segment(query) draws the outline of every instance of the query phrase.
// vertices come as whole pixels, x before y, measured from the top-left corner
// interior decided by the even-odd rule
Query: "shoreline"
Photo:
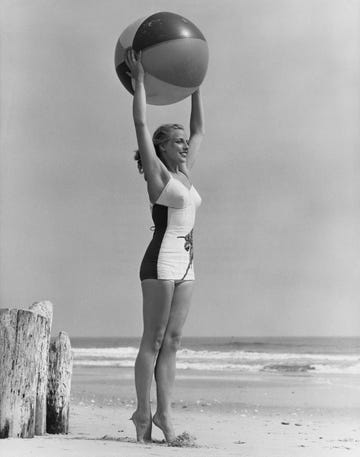
[[[186,403],[188,407],[204,402],[218,410],[231,411],[235,408],[249,407],[276,408],[308,409],[314,411],[322,409],[347,409],[360,411],[360,375],[329,375],[264,373],[249,374],[239,373],[230,375],[219,372],[197,372],[178,369],[173,396],[173,405],[181,405]],[[127,403],[135,403],[136,396],[135,391],[133,369],[109,367],[101,368],[75,366],[72,381],[72,402],[86,404],[97,403],[103,406],[111,406],[117,404],[121,406]],[[155,383],[153,382],[151,394],[152,403],[156,404],[155,389]]]

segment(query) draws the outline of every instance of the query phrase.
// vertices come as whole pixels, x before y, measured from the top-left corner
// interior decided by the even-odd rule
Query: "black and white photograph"
[[[0,0],[0,456],[5,457],[233,457],[359,457],[360,445],[360,0]]]

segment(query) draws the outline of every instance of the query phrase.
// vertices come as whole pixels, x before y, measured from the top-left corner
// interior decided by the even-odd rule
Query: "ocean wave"
[[[356,374],[360,374],[360,359],[359,355],[339,354],[313,354],[257,352],[237,351],[216,351],[194,350],[185,348],[178,351],[177,360],[177,367],[181,370],[238,372],[254,373],[258,372],[287,373]],[[73,348],[74,360],[74,365],[94,367],[120,367],[129,368],[134,366],[138,348],[132,347],[119,347],[115,348]]]
[[[261,369],[263,370],[261,371],[277,372],[292,373],[302,373],[312,371],[316,369],[313,365],[307,364],[275,364],[271,365],[267,365]]]
[[[360,363],[355,363],[355,364],[344,366],[329,366],[325,364],[315,364],[314,367],[317,373],[332,374],[353,374],[355,375],[360,374]]]
[[[180,349],[177,354],[178,358],[189,360],[218,360],[241,361],[253,362],[264,361],[275,361],[304,360],[334,362],[360,362],[360,356],[355,355],[323,354],[318,354],[306,353],[302,354],[294,353],[274,353],[258,352],[236,351],[198,351],[187,349]],[[119,358],[136,357],[139,348],[131,347],[120,347],[118,348],[73,348],[74,355],[77,359],[84,358]]]
[[[177,361],[176,365],[177,369],[184,370],[209,371],[231,371],[254,372],[259,372],[262,366],[248,365],[222,364],[209,364],[203,363],[185,362]],[[126,368],[134,368],[134,361],[130,360],[74,360],[74,364],[78,366],[95,367],[103,367]]]
[[[138,348],[132,347],[112,347],[98,348],[73,348],[72,350],[74,354],[77,358],[86,357],[102,357],[106,358],[117,357],[136,357],[137,351],[138,353]]]

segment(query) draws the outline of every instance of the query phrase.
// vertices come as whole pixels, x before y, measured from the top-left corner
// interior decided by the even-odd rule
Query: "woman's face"
[[[188,140],[186,136],[184,131],[179,129],[172,129],[170,132],[170,137],[168,141],[164,145],[164,157],[169,163],[169,165],[178,165],[184,163],[186,163],[187,159],[188,145]]]

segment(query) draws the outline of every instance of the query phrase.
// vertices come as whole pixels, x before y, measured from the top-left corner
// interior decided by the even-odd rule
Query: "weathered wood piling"
[[[49,325],[45,332],[40,337],[40,343],[38,348],[39,354],[38,377],[37,381],[36,402],[35,427],[35,435],[43,435],[46,431],[46,399],[47,395],[48,373],[49,348],[50,344],[51,332],[53,313],[53,306],[51,302],[47,301],[43,301],[37,302],[31,305],[29,309],[48,319]]]
[[[67,434],[69,429],[69,419],[70,397],[72,369],[72,354],[69,336],[64,332],[60,332],[57,338],[50,344],[49,359],[49,371],[48,382],[47,405],[47,432],[55,434]]]
[[[14,437],[27,438],[46,433],[67,433],[69,425],[69,411],[72,365],[71,347],[69,338],[63,331],[51,346],[51,351],[49,351],[53,309],[51,301],[35,302],[29,309],[0,309],[0,438]]]
[[[47,383],[47,361],[51,327],[52,306],[49,302],[48,306],[44,303],[42,307],[34,305],[32,309],[0,309],[0,438],[20,437],[24,438],[33,437],[36,429],[38,434],[45,434],[45,426],[43,405],[46,398],[46,390],[43,383]],[[39,374],[42,378],[39,383]]]

